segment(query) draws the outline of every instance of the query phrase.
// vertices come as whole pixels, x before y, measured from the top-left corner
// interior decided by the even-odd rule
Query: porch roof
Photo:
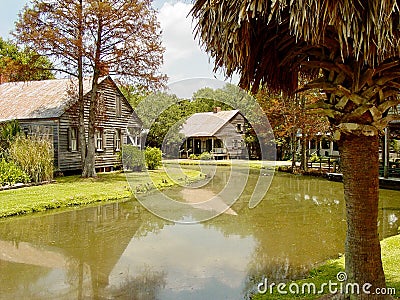
[[[239,113],[239,110],[232,110],[228,111],[222,111],[215,113],[213,112],[197,113],[188,118],[186,122],[184,123],[180,132],[184,134],[186,138],[187,137],[192,137],[196,136],[201,137],[208,137],[213,136],[227,123],[235,116]]]

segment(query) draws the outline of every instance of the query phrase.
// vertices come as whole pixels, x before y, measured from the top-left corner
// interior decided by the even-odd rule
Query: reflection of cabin
[[[237,110],[225,111],[221,111],[220,108],[215,108],[213,112],[197,113],[193,115],[183,124],[181,132],[185,137],[185,141],[181,147],[181,158],[187,158],[192,154],[198,155],[204,152],[208,152],[212,154],[215,159],[234,158],[239,158],[246,157],[247,155],[244,139],[245,127],[247,122],[241,113]]]
[[[57,170],[65,171],[81,169],[78,127],[77,82],[69,79],[58,79],[54,80],[4,83],[0,85],[0,121],[17,119],[27,135],[37,135],[49,138],[52,143],[54,151],[54,163]],[[129,144],[140,145],[139,134],[141,127],[141,122],[132,108],[111,77],[102,77],[99,83],[96,132],[95,138],[96,148],[96,169],[109,170],[120,163],[117,156],[122,144]],[[91,78],[85,78],[84,83],[85,107],[85,120],[87,125],[91,84]]]

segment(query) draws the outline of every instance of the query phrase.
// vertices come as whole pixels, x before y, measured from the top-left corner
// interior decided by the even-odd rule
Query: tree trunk
[[[98,20],[97,35],[95,47],[95,53],[93,69],[92,87],[90,99],[89,111],[88,134],[88,144],[86,157],[82,177],[97,177],[95,169],[95,155],[96,147],[95,142],[96,120],[96,108],[99,104],[98,93],[98,81],[100,77],[101,73],[101,50],[102,44],[103,24],[101,16]]]
[[[302,171],[306,172],[308,170],[307,161],[307,139],[305,136],[305,134],[304,133],[301,139],[301,167],[300,167]]]
[[[96,108],[98,97],[97,93],[98,89],[98,85],[99,73],[95,71],[95,74],[93,78],[89,109],[88,132],[88,136],[87,151],[83,170],[82,177],[95,177],[97,176],[95,168],[95,158],[96,144],[95,140],[96,124]]]
[[[343,175],[344,189],[344,193],[346,205],[347,233],[345,247],[345,267],[348,278],[348,283],[358,283],[360,287],[361,293],[356,299],[385,299],[385,296],[372,295],[376,288],[381,288],[385,287],[385,278],[382,266],[380,245],[377,222],[378,212],[379,188],[379,180],[378,176],[379,172],[379,141],[378,136],[369,137],[361,135],[350,134],[344,135],[343,133],[339,144],[341,156],[341,163]],[[373,286],[368,290],[372,291],[370,295],[362,293],[362,286],[368,282]]]
[[[85,162],[82,174],[82,177],[88,178],[89,177],[96,177],[97,175],[95,169],[95,149],[96,151],[95,144],[95,128],[89,124],[88,133],[87,153],[86,154]],[[89,120],[92,113],[91,111],[89,114]]]
[[[79,143],[81,158],[81,166],[83,171],[85,162],[87,147],[86,141],[85,126],[84,109],[85,105],[84,101],[83,78],[83,1],[81,0],[79,2],[78,20],[79,24],[78,29],[78,36],[77,40],[78,44],[78,81],[79,89],[78,87],[79,110]]]
[[[297,146],[296,139],[296,132],[293,128],[293,130],[291,138],[291,142],[292,166],[292,172],[295,172],[296,166],[296,155],[297,151],[296,151]]]

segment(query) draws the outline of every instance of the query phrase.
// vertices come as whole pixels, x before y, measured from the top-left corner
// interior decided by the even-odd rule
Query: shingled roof
[[[197,113],[188,118],[186,122],[184,123],[180,132],[186,136],[184,137],[205,136],[213,136],[228,122],[240,111],[238,110],[232,110],[228,111],[220,111],[216,113],[213,112]]]
[[[54,118],[61,116],[65,111],[74,101],[68,91],[74,90],[77,91],[77,81],[69,79],[56,79],[54,80],[33,81],[25,82],[12,82],[0,84],[0,121],[15,119],[31,119]],[[91,91],[91,78],[84,78],[84,95]],[[100,80],[102,81],[108,77],[104,77]]]

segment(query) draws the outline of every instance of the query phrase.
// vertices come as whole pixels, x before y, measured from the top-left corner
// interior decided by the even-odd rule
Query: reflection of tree
[[[310,178],[285,174],[275,174],[270,188],[263,201],[255,209],[249,209],[248,204],[258,177],[259,171],[252,171],[244,191],[239,199],[231,208],[239,214],[233,217],[225,214],[210,222],[205,223],[206,226],[218,229],[226,236],[232,235],[249,236],[253,237],[256,243],[252,258],[248,265],[247,278],[245,291],[251,290],[264,276],[275,282],[300,278],[316,265],[330,257],[334,257],[343,252],[343,241],[345,237],[344,210],[341,184],[317,178]]]
[[[149,213],[136,202],[126,202],[88,208],[82,210],[36,217],[28,217],[7,220],[0,225],[0,240],[13,241],[17,246],[19,242],[28,242],[40,248],[58,252],[65,258],[65,281],[70,287],[58,292],[74,298],[81,299],[90,296],[96,297],[103,294],[108,285],[108,279],[109,275],[132,238],[144,236],[150,232],[156,232],[163,228],[165,222]],[[25,265],[24,273],[30,276],[23,275],[15,263],[6,263],[0,260],[0,272],[2,287],[7,287],[9,294],[19,295],[20,285],[32,285],[38,291],[37,282],[45,282],[40,278],[45,278],[51,269],[29,265]],[[46,286],[41,293],[47,292]]]
[[[166,272],[162,271],[156,271],[152,270],[149,266],[145,266],[139,273],[137,276],[127,276],[123,282],[117,287],[111,287],[110,292],[112,299],[118,299],[141,300],[150,300],[157,299],[157,295],[160,289],[165,287],[166,283],[165,276],[166,278]]]
[[[36,288],[32,288],[33,284],[38,282],[38,279],[42,277],[47,275],[50,271],[49,269],[36,266],[29,266],[25,264],[12,263],[6,261],[0,260],[0,299],[22,299],[26,298],[26,294],[35,295],[36,291],[41,290]]]

